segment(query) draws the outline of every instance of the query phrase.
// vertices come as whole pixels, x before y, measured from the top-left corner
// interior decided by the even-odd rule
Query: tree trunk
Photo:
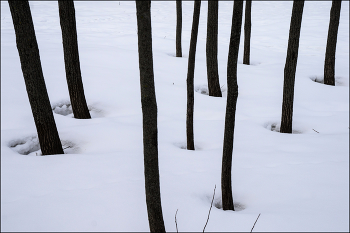
[[[251,7],[252,1],[250,0],[246,0],[245,14],[244,35],[244,51],[243,64],[250,65],[250,47],[251,29]]]
[[[27,92],[36,127],[42,155],[64,154],[56,126],[48,95],[42,70],[38,46],[37,42],[29,4],[28,1],[8,1],[13,21],[16,37],[16,42]]]
[[[330,14],[330,20],[328,34],[326,52],[325,56],[324,71],[324,84],[335,86],[335,59],[336,47],[338,30],[340,14],[341,6],[341,0],[333,0],[331,9]]]
[[[305,1],[294,1],[293,6],[290,27],[289,34],[288,47],[286,61],[284,71],[283,101],[282,108],[282,115],[280,131],[282,133],[292,133],[293,104],[294,98],[294,94],[295,76],[297,63],[300,32],[304,2]]]
[[[206,53],[207,72],[208,82],[209,96],[222,97],[221,89],[220,89],[218,69],[217,50],[218,23],[218,0],[214,0],[212,1],[208,1],[208,7],[207,30]]]
[[[231,35],[230,39],[228,59],[227,70],[227,82],[228,90],[226,110],[225,123],[223,150],[222,169],[221,180],[222,198],[223,210],[234,210],[231,182],[232,155],[233,149],[233,144],[235,123],[236,105],[238,96],[237,73],[237,64],[239,47],[241,30],[242,20],[243,5],[243,1],[234,1],[232,21]]]
[[[187,113],[186,122],[187,144],[187,150],[195,150],[194,144],[193,125],[194,100],[194,81],[195,61],[196,47],[197,41],[198,29],[200,12],[201,0],[195,0],[194,6],[193,19],[190,44],[188,64],[187,85]]]
[[[90,119],[91,117],[87,105],[84,93],[80,67],[78,47],[77,36],[75,13],[74,4],[72,0],[67,1],[59,0],[58,2],[59,8],[60,26],[61,24],[64,53],[66,76],[68,87],[74,118],[81,119]]]
[[[182,25],[182,4],[181,0],[176,0],[176,10],[177,16],[176,33],[176,57],[182,57],[181,39]]]
[[[150,9],[151,5],[151,1],[136,1],[138,37],[139,68],[140,72],[141,97],[143,120],[143,133],[144,163],[145,186],[147,210],[150,229],[151,232],[165,232],[161,203],[158,160],[157,118],[157,106],[155,92],[153,65],[152,44],[151,13]]]

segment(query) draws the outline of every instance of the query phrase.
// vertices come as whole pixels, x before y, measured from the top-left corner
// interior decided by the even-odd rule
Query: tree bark
[[[16,37],[16,42],[22,70],[28,96],[37,132],[42,155],[62,154],[64,153],[56,126],[47,91],[41,65],[40,56],[30,9],[28,1],[8,1],[13,21]]]
[[[286,61],[284,71],[283,101],[282,108],[282,112],[280,132],[283,133],[292,133],[293,104],[294,98],[294,94],[295,76],[297,63],[299,43],[300,33],[304,3],[304,1],[298,1],[294,1],[293,6],[290,27],[289,34],[288,47]]]
[[[158,160],[157,117],[157,106],[155,92],[153,66],[152,43],[151,14],[150,8],[151,6],[151,1],[136,1],[138,37],[139,68],[140,72],[141,99],[143,119],[143,138],[144,160],[145,187],[147,208],[150,231],[153,232],[165,232],[161,203]]]
[[[228,90],[226,110],[225,123],[222,166],[221,180],[222,198],[223,210],[234,210],[231,182],[232,155],[233,151],[233,145],[235,122],[236,106],[238,95],[237,72],[237,64],[242,22],[243,1],[239,1],[235,0],[234,3],[232,20],[232,24],[229,48],[228,60],[227,69],[227,82]]]
[[[58,2],[59,8],[60,26],[61,24],[64,53],[65,68],[66,72],[66,76],[68,87],[74,118],[81,119],[89,119],[91,118],[86,101],[84,91],[82,79],[81,74],[79,57],[76,24],[74,4],[72,0],[67,1],[59,0]]]
[[[335,59],[336,47],[338,30],[339,22],[341,7],[341,0],[333,0],[331,9],[330,14],[330,20],[328,34],[326,52],[325,56],[324,71],[324,84],[335,86]]]
[[[176,0],[176,10],[177,16],[176,33],[176,57],[182,57],[181,37],[182,27],[182,1],[180,0]]]
[[[245,14],[244,35],[244,51],[243,64],[250,65],[250,47],[251,29],[251,7],[252,1],[250,0],[246,0]]]
[[[208,1],[208,7],[207,30],[206,53],[207,72],[208,82],[209,96],[222,97],[221,89],[220,89],[218,69],[217,50],[218,23],[218,0],[214,0],[212,1]]]
[[[186,123],[187,145],[187,150],[195,150],[194,144],[193,123],[194,101],[194,81],[195,61],[196,47],[197,41],[198,29],[200,12],[201,0],[195,0],[194,6],[193,19],[190,44],[188,64],[187,83],[187,112]]]

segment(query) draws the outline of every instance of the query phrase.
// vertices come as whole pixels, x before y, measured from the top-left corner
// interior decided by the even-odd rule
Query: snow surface
[[[331,1],[305,2],[301,31],[298,64],[296,73],[293,134],[277,133],[280,125],[283,87],[283,72],[287,49],[292,2],[275,1],[252,2],[251,66],[243,65],[243,34],[241,40],[238,63],[238,76],[239,94],[237,106],[232,173],[232,187],[236,211],[223,211],[220,207],[220,180],[226,98],[226,71],[233,2],[219,2],[219,20],[218,55],[220,82],[223,90],[223,98],[205,96],[207,86],[205,50],[207,3],[202,1],[196,59],[194,121],[195,151],[185,151],[186,85],[188,54],[194,2],[183,1],[183,58],[175,58],[175,40],[176,12],[175,1],[163,2],[152,2],[152,26],[155,81],[158,110],[159,163],[162,206],[166,231],[176,231],[174,216],[178,208],[177,221],[179,231],[202,231],[206,221],[215,184],[216,188],[215,199],[206,231],[250,231],[259,213],[260,217],[253,231],[349,231],[349,1],[342,1],[336,56],[336,86],[327,86],[312,80],[322,80]],[[1,231],[149,231],[144,190],[142,128],[138,58],[136,12],[135,2],[112,1],[96,2],[75,1],[80,60],[85,93],[93,119],[81,120],[72,118],[65,75],[62,42],[57,2],[30,2],[45,80],[56,123],[66,154],[62,155],[40,156],[36,131],[22,75],[11,16],[7,2],[1,1]]]

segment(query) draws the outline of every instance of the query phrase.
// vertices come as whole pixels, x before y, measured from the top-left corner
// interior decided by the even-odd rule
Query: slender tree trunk
[[[283,133],[292,133],[293,104],[294,98],[294,94],[295,76],[297,63],[299,43],[300,33],[304,3],[304,1],[298,1],[294,1],[293,6],[290,27],[289,34],[288,47],[286,61],[284,71],[283,101],[282,108],[282,112],[280,132]]]
[[[250,47],[251,29],[251,7],[252,1],[250,0],[246,0],[245,14],[244,35],[244,51],[243,64],[250,65]]]
[[[207,30],[206,53],[207,72],[208,82],[209,96],[222,97],[221,89],[220,89],[218,69],[217,50],[218,23],[218,0],[214,0],[212,1],[208,1],[208,7]]]
[[[65,66],[66,72],[66,76],[68,87],[74,118],[81,119],[90,119],[91,117],[87,105],[84,93],[83,84],[81,74],[79,57],[76,24],[74,4],[72,0],[59,0],[58,2],[59,8],[60,26],[61,24],[64,53]]]
[[[339,22],[341,7],[341,0],[333,0],[331,9],[330,14],[330,20],[328,34],[327,44],[325,57],[324,70],[324,84],[335,86],[335,59],[336,47],[338,30]]]
[[[187,113],[186,122],[187,144],[187,150],[195,150],[194,144],[193,123],[194,101],[194,81],[195,61],[196,47],[197,41],[198,29],[200,12],[201,0],[195,0],[194,6],[193,19],[190,44],[188,64],[187,85]]]
[[[152,232],[165,232],[161,203],[158,160],[157,118],[157,106],[155,92],[153,65],[152,44],[151,13],[150,9],[151,5],[151,1],[136,1],[138,37],[139,68],[140,72],[141,97],[143,120],[143,136],[144,158],[145,187],[146,195],[146,200],[150,230]]]
[[[36,39],[34,27],[28,1],[8,1],[13,21],[16,37],[16,42],[27,92],[35,124],[42,153],[41,155],[64,154],[56,126],[49,99],[43,75],[37,41]]]
[[[243,5],[243,1],[239,1],[235,0],[234,3],[232,21],[231,35],[230,39],[228,59],[227,70],[227,82],[228,90],[226,110],[225,123],[223,150],[222,169],[221,180],[222,198],[223,210],[234,210],[231,182],[232,155],[233,151],[233,144],[235,123],[236,105],[238,96],[237,73],[237,64],[241,30],[242,20]]]
[[[176,33],[176,57],[182,57],[181,39],[182,25],[182,1],[180,0],[176,0],[176,10],[177,16]]]

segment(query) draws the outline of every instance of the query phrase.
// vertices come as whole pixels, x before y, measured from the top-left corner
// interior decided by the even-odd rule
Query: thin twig
[[[316,133],[320,133],[314,129],[313,129]]]
[[[212,207],[213,202],[215,194],[216,184],[214,190],[214,191],[212,199],[211,204],[209,211],[207,220],[205,225],[203,231],[204,232],[209,219],[210,214]]]
[[[178,233],[177,221],[176,217],[178,210],[178,208],[175,215],[175,219],[176,229]]]
[[[63,150],[67,149],[68,148],[73,148],[70,146],[66,146],[68,147],[63,148]]]
[[[251,232],[252,232],[258,219],[260,215],[260,212],[251,230]]]

